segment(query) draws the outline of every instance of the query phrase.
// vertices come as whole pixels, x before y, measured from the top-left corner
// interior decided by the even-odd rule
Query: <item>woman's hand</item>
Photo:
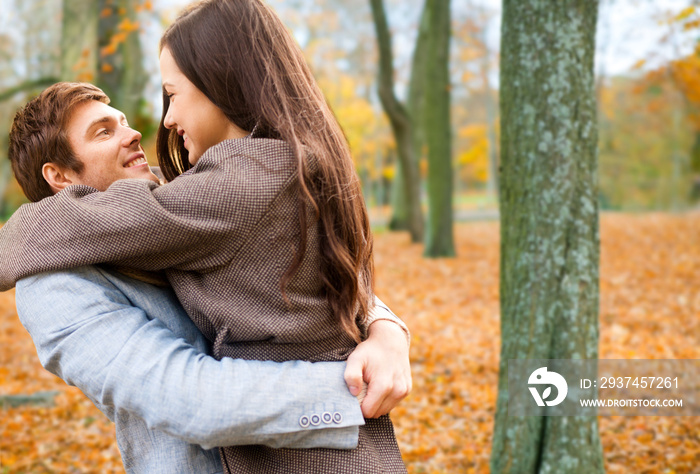
[[[376,418],[387,413],[408,395],[412,387],[412,383],[406,334],[398,324],[387,320],[378,320],[369,325],[369,336],[367,340],[358,345],[348,358],[345,374],[345,381],[353,395],[359,395],[363,387],[363,382],[367,383],[367,392],[361,403],[363,415],[367,418]]]

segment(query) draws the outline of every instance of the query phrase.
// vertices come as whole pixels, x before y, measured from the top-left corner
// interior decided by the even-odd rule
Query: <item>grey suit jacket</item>
[[[65,271],[45,273],[19,280],[16,296],[18,316],[32,338],[43,366],[69,384],[76,386],[115,423],[115,431],[125,470],[129,473],[167,474],[212,473],[223,471],[218,450],[204,450],[199,444],[207,447],[254,443],[275,447],[311,448],[316,447],[353,449],[358,443],[358,426],[364,422],[357,400],[348,392],[343,379],[344,363],[311,363],[297,361],[280,363],[226,359],[217,361],[205,355],[206,341],[187,316],[170,289],[156,287],[95,266],[89,266]],[[299,417],[328,411],[341,414],[343,422],[332,424],[334,429],[318,430],[329,425],[299,427]]]

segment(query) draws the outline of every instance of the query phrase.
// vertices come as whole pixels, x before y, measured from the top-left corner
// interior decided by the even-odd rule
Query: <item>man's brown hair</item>
[[[52,195],[52,190],[43,177],[42,170],[43,165],[50,162],[78,173],[82,172],[83,165],[76,157],[69,143],[65,130],[72,112],[76,106],[90,100],[94,100],[108,104],[110,100],[103,91],[92,84],[82,83],[61,82],[52,85],[17,111],[10,130],[8,156],[11,162],[14,175],[28,199],[35,202]]]

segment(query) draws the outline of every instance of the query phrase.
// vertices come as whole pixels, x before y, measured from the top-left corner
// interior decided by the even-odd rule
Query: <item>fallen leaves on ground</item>
[[[457,225],[456,232],[458,259],[422,259],[422,247],[410,244],[406,234],[382,233],[376,236],[377,294],[409,324],[413,335],[411,351],[414,380],[414,391],[392,414],[399,442],[410,473],[488,472],[500,350],[498,294],[498,224],[492,221]],[[675,215],[603,215],[601,229],[601,330],[600,357],[609,359],[650,358],[700,359],[700,238],[700,214]],[[31,341],[15,316],[13,292],[0,293],[0,394],[29,394],[50,390],[60,391],[54,407],[24,407],[0,410],[0,472],[123,472],[112,425],[76,388],[69,387],[41,368]],[[607,473],[700,473],[700,425],[698,417],[600,417],[600,427]]]
[[[0,473],[97,473],[124,472],[114,435],[114,426],[77,388],[69,386],[42,368],[31,340],[16,316],[13,291],[0,294],[0,395],[15,394],[32,394],[45,391],[59,391],[53,407],[24,406],[16,408],[0,408]]]

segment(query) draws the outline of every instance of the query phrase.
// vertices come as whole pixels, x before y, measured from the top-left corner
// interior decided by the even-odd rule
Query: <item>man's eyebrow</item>
[[[88,136],[90,132],[96,125],[104,123],[107,123],[114,119],[111,118],[113,117],[108,116],[104,116],[104,117],[99,118],[92,121],[86,129],[86,134],[84,135]]]

